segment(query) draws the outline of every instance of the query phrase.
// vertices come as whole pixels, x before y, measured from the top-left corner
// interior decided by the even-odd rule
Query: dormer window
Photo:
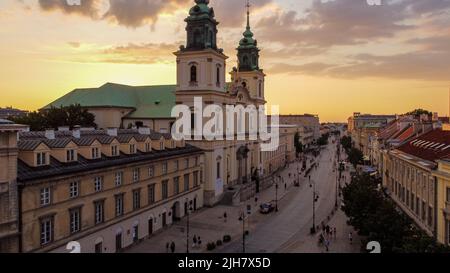
[[[67,153],[66,158],[67,162],[72,162],[76,160],[76,151],[72,149],[68,149],[70,150],[67,150]]]
[[[160,150],[164,150],[164,143],[162,140],[160,143]]]
[[[94,148],[93,147],[91,151],[92,155],[92,159],[96,159],[100,158],[100,155],[99,148],[95,147]]]
[[[43,166],[47,165],[47,153],[43,152],[38,152],[40,153],[36,153],[36,164],[39,168],[39,166]]]
[[[151,143],[146,143],[145,146],[145,151],[147,152],[151,152]]]
[[[136,152],[136,145],[134,144],[130,144],[130,154],[135,154]]]
[[[114,156],[118,156],[119,154],[118,146],[117,145],[113,145],[112,147],[111,145],[111,155]]]

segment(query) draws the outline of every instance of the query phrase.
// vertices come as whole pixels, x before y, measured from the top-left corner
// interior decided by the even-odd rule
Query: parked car
[[[264,203],[260,205],[260,213],[264,214],[268,214],[274,211],[275,208],[273,204],[271,203]]]

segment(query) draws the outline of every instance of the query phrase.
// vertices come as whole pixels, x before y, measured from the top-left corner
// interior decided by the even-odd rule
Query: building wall
[[[17,182],[17,159],[18,155],[17,142],[17,130],[3,128],[0,124],[0,253],[11,253],[18,252],[19,248],[19,220]]]
[[[437,178],[437,239],[440,243],[450,245],[450,161],[440,161],[439,164],[438,170],[434,172]]]
[[[432,167],[425,167],[411,160],[405,159],[400,152],[390,151],[385,158],[385,170],[383,182],[383,186],[389,190],[390,196],[396,203],[419,227],[433,237],[436,233],[436,216],[438,210],[436,206],[436,181],[432,171]]]
[[[93,252],[96,240],[104,239],[103,252],[115,252],[115,234],[120,228],[123,232],[122,237],[122,247],[127,247],[132,243],[130,230],[134,224],[139,223],[139,239],[148,236],[148,221],[152,216],[155,221],[154,232],[162,228],[162,214],[166,211],[167,225],[172,224],[171,209],[177,203],[177,217],[184,217],[184,203],[186,198],[190,201],[196,200],[197,209],[203,207],[203,202],[201,178],[203,159],[201,153],[185,157],[181,157],[160,161],[140,162],[140,163],[99,170],[92,172],[63,177],[54,177],[50,179],[39,181],[30,181],[25,184],[22,195],[23,241],[23,252],[46,252],[50,251],[63,252],[67,243],[71,241],[79,241],[84,252]],[[54,238],[52,242],[41,246],[40,237],[40,220],[52,216],[54,224]],[[70,235],[69,213],[71,208],[81,208],[81,231]],[[95,225],[94,202],[103,200],[105,220],[102,224]],[[115,212],[115,198],[116,194],[124,194],[124,215],[116,217]],[[42,188],[51,188],[51,204],[47,206],[40,206],[40,193]],[[69,189],[72,182],[80,182],[80,197],[70,198]],[[133,194],[134,190],[140,190],[140,209],[133,209]],[[95,193],[94,182],[95,177],[103,177],[103,190]],[[155,186],[155,203],[149,203],[148,191],[151,184]],[[114,180],[115,172],[123,172],[123,181],[121,186],[116,186]],[[164,181],[168,181],[168,198],[162,199],[162,185]],[[189,174],[189,191],[184,191],[184,174]],[[180,177],[179,187],[180,193],[175,192],[174,177]],[[139,181],[133,183],[133,171],[139,169]],[[164,175],[162,165],[168,163],[168,173]],[[150,177],[149,167],[154,166],[154,176]],[[189,167],[184,169],[185,158],[189,158]],[[194,172],[198,177],[198,185],[194,185]],[[177,170],[176,161],[179,161]]]
[[[106,108],[88,108],[88,111],[94,115],[95,115],[95,122],[100,130],[102,127],[103,129],[112,128],[120,128],[122,124],[122,118],[134,110],[130,109],[118,108],[110,108],[104,107]]]

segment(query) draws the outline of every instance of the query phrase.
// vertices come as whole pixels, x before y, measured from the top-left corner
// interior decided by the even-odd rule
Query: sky
[[[421,107],[446,117],[449,111],[450,65],[450,0],[382,0],[379,6],[368,5],[371,0],[251,0],[251,25],[261,51],[261,67],[266,73],[266,98],[269,105],[279,105],[282,114],[318,114],[323,122],[344,121],[355,112],[379,114],[401,114]],[[98,87],[107,82],[135,85],[174,84],[176,79],[175,52],[185,41],[185,21],[190,7],[194,6],[194,0],[81,0],[81,6],[68,5],[77,0],[0,0],[0,107],[9,106],[35,111],[76,88]],[[229,69],[236,65],[236,48],[244,30],[246,18],[246,0],[209,0],[219,23],[218,44],[230,58],[227,64]]]

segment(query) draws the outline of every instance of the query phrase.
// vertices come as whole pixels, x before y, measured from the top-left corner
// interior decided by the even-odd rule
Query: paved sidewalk
[[[225,206],[219,205],[212,208],[204,208],[191,215],[189,220],[190,224],[189,233],[190,253],[196,253],[207,252],[206,245],[209,242],[215,242],[218,240],[222,240],[224,235],[231,235],[232,241],[241,240],[242,236],[242,223],[239,219],[241,211],[246,211],[246,205],[252,205],[252,213],[246,221],[246,229],[252,231],[257,225],[259,221],[263,220],[268,216],[259,214],[259,205],[266,202],[270,202],[275,200],[275,187],[274,185],[258,194],[258,204],[255,203],[254,197],[242,203],[238,206]],[[167,252],[166,246],[167,242],[174,242],[176,246],[175,253],[186,253],[186,235],[187,219],[185,216],[182,220],[155,234],[150,238],[144,240],[138,244],[129,248],[124,252],[131,253],[163,253]],[[275,176],[280,175],[286,184],[286,190],[283,182],[279,182],[278,195],[278,201],[281,201],[293,189],[297,189],[294,186],[294,173],[296,175],[298,163],[292,163],[285,169]],[[201,247],[192,248],[194,235],[201,237],[202,244]],[[225,211],[227,214],[227,222],[223,217]],[[215,250],[220,252],[220,247]],[[288,176],[291,172],[291,177]]]

